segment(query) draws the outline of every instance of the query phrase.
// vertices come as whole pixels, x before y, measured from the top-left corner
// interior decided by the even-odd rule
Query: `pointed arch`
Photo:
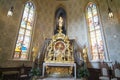
[[[23,14],[21,19],[19,31],[15,47],[13,58],[16,59],[24,59],[22,60],[26,59],[25,60],[29,58],[29,54],[30,50],[31,40],[33,31],[33,27],[35,14],[35,7],[32,2],[26,2],[26,5],[25,3]]]
[[[89,3],[88,4],[86,10],[86,18],[88,26],[88,32],[89,46],[90,50],[89,50],[91,54],[92,58],[92,60],[96,60],[94,61],[99,60],[104,60],[105,58],[105,47],[103,38],[102,33],[102,28],[100,23],[102,23],[100,21],[99,12],[96,4],[91,2]]]

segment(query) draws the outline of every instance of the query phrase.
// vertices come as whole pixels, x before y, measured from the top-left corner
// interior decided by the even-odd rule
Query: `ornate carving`
[[[48,63],[74,63],[73,54],[73,47],[70,43],[70,41],[68,37],[69,36],[64,35],[62,32],[62,25],[63,21],[61,17],[60,16],[59,23],[59,28],[58,32],[60,33],[58,33],[52,37],[52,39],[49,44],[47,48],[47,52],[45,58],[45,62]],[[71,74],[72,72],[72,68],[74,67],[65,67],[67,68],[61,67],[46,67],[46,71],[48,74],[56,72],[59,72],[63,74],[63,73],[67,73]]]

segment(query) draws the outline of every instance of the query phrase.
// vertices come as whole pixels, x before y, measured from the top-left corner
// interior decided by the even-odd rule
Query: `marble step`
[[[72,78],[72,75],[68,74],[55,73],[51,74],[49,74],[48,77],[57,78]]]
[[[36,79],[39,80],[86,80],[84,79],[80,79],[68,78],[44,78],[42,79]]]

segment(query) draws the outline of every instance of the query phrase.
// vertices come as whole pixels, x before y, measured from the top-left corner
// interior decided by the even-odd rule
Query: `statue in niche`
[[[59,27],[58,32],[61,33],[62,33],[63,29],[62,31],[63,23],[63,18],[60,16],[58,20],[58,29]]]
[[[58,24],[60,28],[61,27],[63,26],[63,18],[60,16],[58,20]]]
[[[61,33],[62,33],[66,34],[65,25],[65,21],[63,16],[61,14],[58,18],[57,16],[57,22],[56,29],[54,33],[57,34],[55,33],[59,33],[60,28],[61,29]]]

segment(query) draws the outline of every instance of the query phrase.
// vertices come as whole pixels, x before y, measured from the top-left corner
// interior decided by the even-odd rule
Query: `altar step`
[[[44,78],[42,79],[36,79],[39,80],[83,80],[85,79],[81,79],[69,78]]]
[[[72,78],[73,76],[69,74],[65,73],[67,74],[63,73],[65,74],[57,73],[54,73],[50,74],[46,77],[58,78]]]

